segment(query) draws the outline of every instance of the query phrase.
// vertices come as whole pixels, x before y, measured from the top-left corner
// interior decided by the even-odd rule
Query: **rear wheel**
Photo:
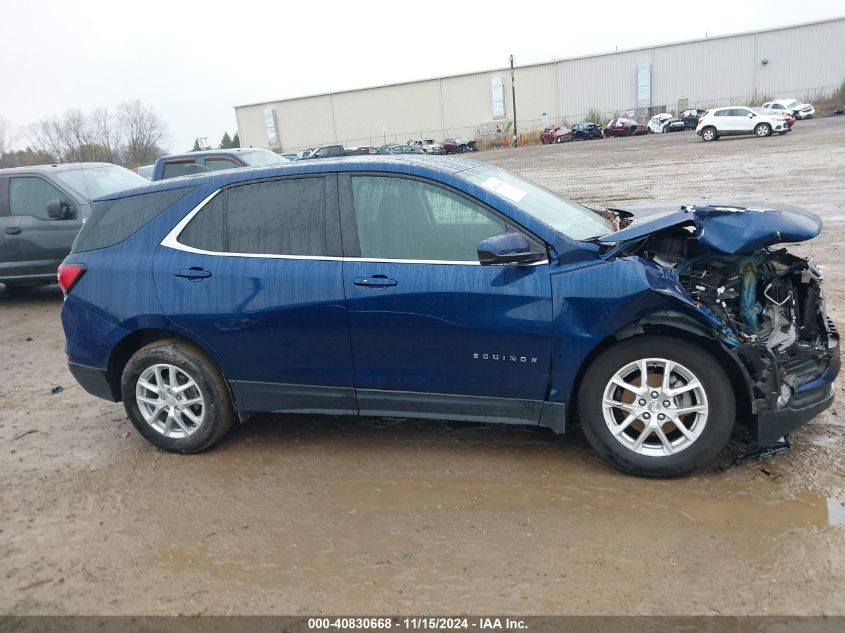
[[[766,137],[772,134],[772,129],[770,125],[765,123],[762,123],[757,125],[754,129],[754,133],[759,137]]]
[[[601,353],[588,368],[578,394],[578,411],[584,433],[591,445],[601,456],[626,473],[649,477],[670,477],[684,475],[712,461],[728,442],[734,424],[735,408],[733,392],[725,371],[704,348],[674,338],[649,335],[623,341]]]
[[[142,436],[157,447],[170,452],[193,453],[205,450],[223,437],[233,425],[234,417],[228,390],[222,377],[212,362],[197,347],[181,341],[171,339],[155,342],[140,349],[132,356],[124,369],[121,380],[121,391],[125,409],[134,426]]]
[[[702,140],[708,142],[716,140],[717,136],[716,129],[712,127],[707,127],[702,130],[701,135]]]

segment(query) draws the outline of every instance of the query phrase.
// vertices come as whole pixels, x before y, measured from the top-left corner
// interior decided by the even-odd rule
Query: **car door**
[[[220,359],[222,369],[236,396],[236,405],[240,411],[283,411],[355,413],[352,363],[342,277],[336,176],[332,174],[277,178],[232,185],[206,199],[206,203],[191,212],[166,236],[153,261],[159,299],[166,316],[210,347]]]
[[[3,235],[3,255],[0,259],[0,277],[47,278],[55,274],[58,266],[70,250],[72,243],[82,224],[80,216],[80,203],[70,192],[43,176],[34,173],[4,177],[0,186],[0,195],[4,199],[3,213],[0,217],[0,229]],[[48,203],[57,199],[65,210],[65,217],[58,219],[51,218],[47,209]]]
[[[737,133],[736,121],[733,115],[734,109],[724,109],[714,112],[714,123],[717,129],[718,135],[732,135]]]
[[[752,134],[757,121],[757,115],[746,108],[736,108],[732,110],[732,117],[734,129],[739,134]]]
[[[340,176],[344,250],[343,278],[348,307],[357,399],[360,413],[499,420],[506,422],[536,423],[548,383],[552,309],[549,270],[544,246],[528,235],[545,260],[537,264],[481,266],[477,258],[477,243],[490,236],[520,229],[481,203],[436,183],[398,174],[354,174]]]

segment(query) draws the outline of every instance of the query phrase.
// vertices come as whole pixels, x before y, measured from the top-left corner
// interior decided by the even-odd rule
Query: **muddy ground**
[[[845,493],[845,406],[842,401],[793,436],[794,449],[772,460],[720,471],[716,467],[678,481],[648,481],[619,474],[598,461],[579,434],[557,437],[544,430],[399,420],[262,416],[237,429],[215,449],[197,456],[175,456],[157,451],[135,434],[121,407],[87,396],[66,370],[59,316],[62,296],[55,286],[20,294],[0,288],[0,455],[0,613],[101,614],[509,613],[526,614],[845,614],[845,526],[841,525]],[[799,123],[787,137],[727,139],[705,145],[690,133],[486,152],[476,156],[529,176],[570,197],[592,205],[641,205],[660,200],[779,200],[808,207],[824,217],[826,233],[801,252],[812,252],[824,266],[830,313],[845,324],[845,233],[845,117]],[[735,442],[720,460],[725,463],[741,446]]]

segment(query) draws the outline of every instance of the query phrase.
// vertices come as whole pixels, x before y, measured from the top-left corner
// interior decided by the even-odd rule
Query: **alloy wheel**
[[[613,437],[626,448],[640,455],[655,457],[673,455],[690,447],[701,435],[706,425],[709,408],[704,387],[691,370],[677,362],[661,358],[644,358],[625,365],[612,376],[605,388],[602,401],[602,408],[604,420]]]
[[[174,439],[184,438],[196,432],[202,424],[206,413],[206,407],[203,395],[195,379],[182,369],[171,364],[156,364],[149,367],[141,373],[136,384],[136,401],[142,417],[156,431],[166,437]]]

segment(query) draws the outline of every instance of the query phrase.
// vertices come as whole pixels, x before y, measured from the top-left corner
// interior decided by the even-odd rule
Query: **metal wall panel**
[[[679,99],[685,97],[689,100],[690,107],[738,104],[749,99],[753,92],[754,52],[754,34],[693,42],[653,49],[653,105],[665,105],[672,109]]]
[[[562,117],[573,123],[581,120],[588,109],[595,108],[609,115],[615,112],[621,114],[636,107],[637,99],[637,68],[639,64],[650,64],[652,59],[651,50],[639,50],[571,60],[564,60],[557,63]]]
[[[767,94],[776,98],[788,98],[811,99],[821,93],[828,93],[842,84],[845,79],[845,19],[815,24],[795,29],[762,32],[757,35],[757,94]],[[765,66],[761,62],[763,57],[769,61]]]
[[[651,66],[651,106],[674,109],[681,98],[687,98],[690,107],[748,103],[758,96],[809,98],[834,90],[845,78],[845,17],[811,24],[551,62],[516,68],[517,108],[520,133],[540,127],[544,112],[549,120],[580,121],[588,109],[595,108],[608,117],[637,107],[637,67],[643,63]],[[502,78],[507,123],[513,120],[510,68],[403,84],[235,107],[240,138],[244,146],[267,147],[263,111],[270,107],[275,109],[281,146],[285,151],[332,142],[354,145],[402,142],[421,134],[441,140],[446,136],[474,136],[479,125],[493,121],[491,82],[494,77]]]

